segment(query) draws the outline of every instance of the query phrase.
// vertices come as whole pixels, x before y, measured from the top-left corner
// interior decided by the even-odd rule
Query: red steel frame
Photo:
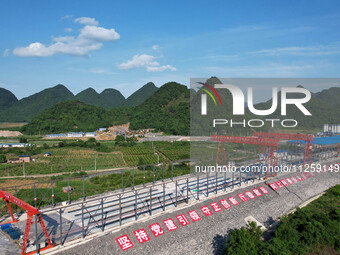
[[[277,163],[277,160],[274,153],[278,151],[278,140],[276,139],[267,138],[249,137],[226,136],[212,135],[210,140],[219,142],[218,147],[216,162],[217,165],[220,161],[219,155],[222,148],[223,152],[223,159],[221,160],[226,166],[227,164],[227,160],[225,148],[225,142],[235,143],[246,144],[252,144],[269,147],[268,148],[268,157],[266,157],[267,165],[269,170],[269,165],[271,165],[275,167]],[[266,173],[266,179],[268,176],[268,170]]]
[[[48,243],[47,247],[43,248],[40,249],[40,251],[53,247],[53,245],[48,234],[41,214],[38,210],[38,209],[25,202],[24,201],[17,198],[2,190],[0,190],[0,196],[7,205],[12,219],[12,221],[10,222],[2,223],[4,224],[17,222],[18,220],[14,218],[14,217],[10,203],[11,202],[18,206],[26,211],[27,211],[27,218],[25,231],[22,249],[21,255],[27,254],[26,253],[26,251],[27,243],[29,235],[30,229],[34,215],[37,215],[37,219],[41,226],[46,238]],[[27,253],[28,254],[34,254],[37,252],[35,251],[33,252]]]
[[[310,165],[312,161],[313,137],[313,135],[295,134],[272,133],[256,132],[254,132],[253,135],[262,138],[269,138],[283,140],[302,140],[306,142],[305,148],[304,159],[304,166],[308,160]]]

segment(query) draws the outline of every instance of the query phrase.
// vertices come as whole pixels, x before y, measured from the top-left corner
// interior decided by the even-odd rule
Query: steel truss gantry
[[[33,222],[33,217],[36,216],[35,219],[36,222],[39,222],[43,231],[47,241],[47,246],[43,248],[40,249],[40,251],[53,247],[53,245],[47,232],[46,227],[41,214],[38,210],[38,209],[23,201],[2,190],[0,190],[0,199],[1,197],[6,204],[7,204],[12,221],[10,222],[2,223],[4,224],[17,222],[18,220],[14,218],[13,212],[10,203],[11,202],[19,207],[23,209],[27,212],[27,218],[26,225],[23,242],[21,255],[30,254],[34,254],[37,252],[36,251],[28,253],[26,253],[26,249],[31,226]]]
[[[269,166],[275,167],[277,163],[276,155],[275,154],[278,150],[278,141],[279,140],[270,138],[248,137],[226,136],[216,135],[212,135],[210,139],[211,141],[215,141],[218,142],[218,148],[216,160],[216,164],[218,165],[219,164],[227,166],[227,156],[225,147],[225,143],[229,143],[250,144],[258,145],[261,147],[267,149],[268,153],[268,155],[266,158],[267,165],[267,169],[269,169]],[[266,179],[268,176],[268,171],[266,171]],[[221,159],[220,154],[222,154],[222,158]]]
[[[305,141],[305,145],[304,160],[304,166],[308,161],[310,165],[312,161],[313,141],[313,135],[295,134],[272,133],[257,132],[253,132],[253,136],[255,136],[261,138],[268,138],[282,140],[301,140]]]

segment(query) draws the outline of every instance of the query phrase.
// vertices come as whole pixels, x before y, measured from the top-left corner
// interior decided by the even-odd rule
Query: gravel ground
[[[264,184],[264,183],[246,187],[228,193],[220,194],[214,197],[171,212],[167,212],[155,218],[133,224],[120,230],[78,245],[68,249],[65,247],[57,254],[98,254],[125,254],[129,255],[158,254],[170,255],[179,254],[222,254],[224,247],[224,239],[229,231],[234,228],[238,228],[245,225],[245,217],[252,216],[266,227],[276,219],[287,213],[305,201],[323,192],[333,186],[340,183],[340,174],[326,172],[328,173],[318,174],[312,177],[302,181],[274,191]],[[260,186],[265,186],[269,193],[245,202],[242,202],[236,195]],[[209,204],[213,202],[217,202],[231,196],[236,197],[240,204],[227,209],[222,208],[222,211],[214,212]],[[115,239],[127,234],[134,246],[128,250],[122,251]],[[141,244],[138,242],[133,232],[142,228],[145,228],[150,240]],[[148,226],[157,222],[160,224],[165,233],[159,237],[154,237]],[[172,217],[178,228],[170,232],[166,228],[162,221]],[[180,214],[185,214],[191,223],[182,227],[175,217]],[[196,210],[202,219],[194,223],[188,216],[187,212],[192,210]],[[207,217],[201,212],[200,207],[207,204],[213,214]],[[276,180],[269,180],[272,182],[282,179],[282,177]],[[292,177],[291,173],[284,177]]]
[[[14,244],[12,242],[7,236],[1,233],[3,231],[0,231],[0,254],[3,255],[16,255],[21,253],[21,250]]]

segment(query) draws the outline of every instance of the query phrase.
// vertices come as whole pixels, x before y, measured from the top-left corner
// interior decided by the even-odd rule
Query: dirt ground
[[[22,133],[18,131],[14,131],[0,130],[0,137],[17,137],[22,135]]]

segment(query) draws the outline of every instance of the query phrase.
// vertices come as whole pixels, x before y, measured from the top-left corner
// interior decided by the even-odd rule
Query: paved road
[[[72,174],[76,172],[59,172],[61,173],[56,173],[39,175],[35,175],[17,176],[10,176],[0,177],[0,179],[4,179],[29,178],[41,178],[46,177],[57,176],[65,174]],[[119,168],[114,168],[97,170],[93,170],[83,171],[85,172],[89,175],[93,175],[94,174],[111,172],[124,170],[126,169],[130,169],[133,167],[123,167]]]

